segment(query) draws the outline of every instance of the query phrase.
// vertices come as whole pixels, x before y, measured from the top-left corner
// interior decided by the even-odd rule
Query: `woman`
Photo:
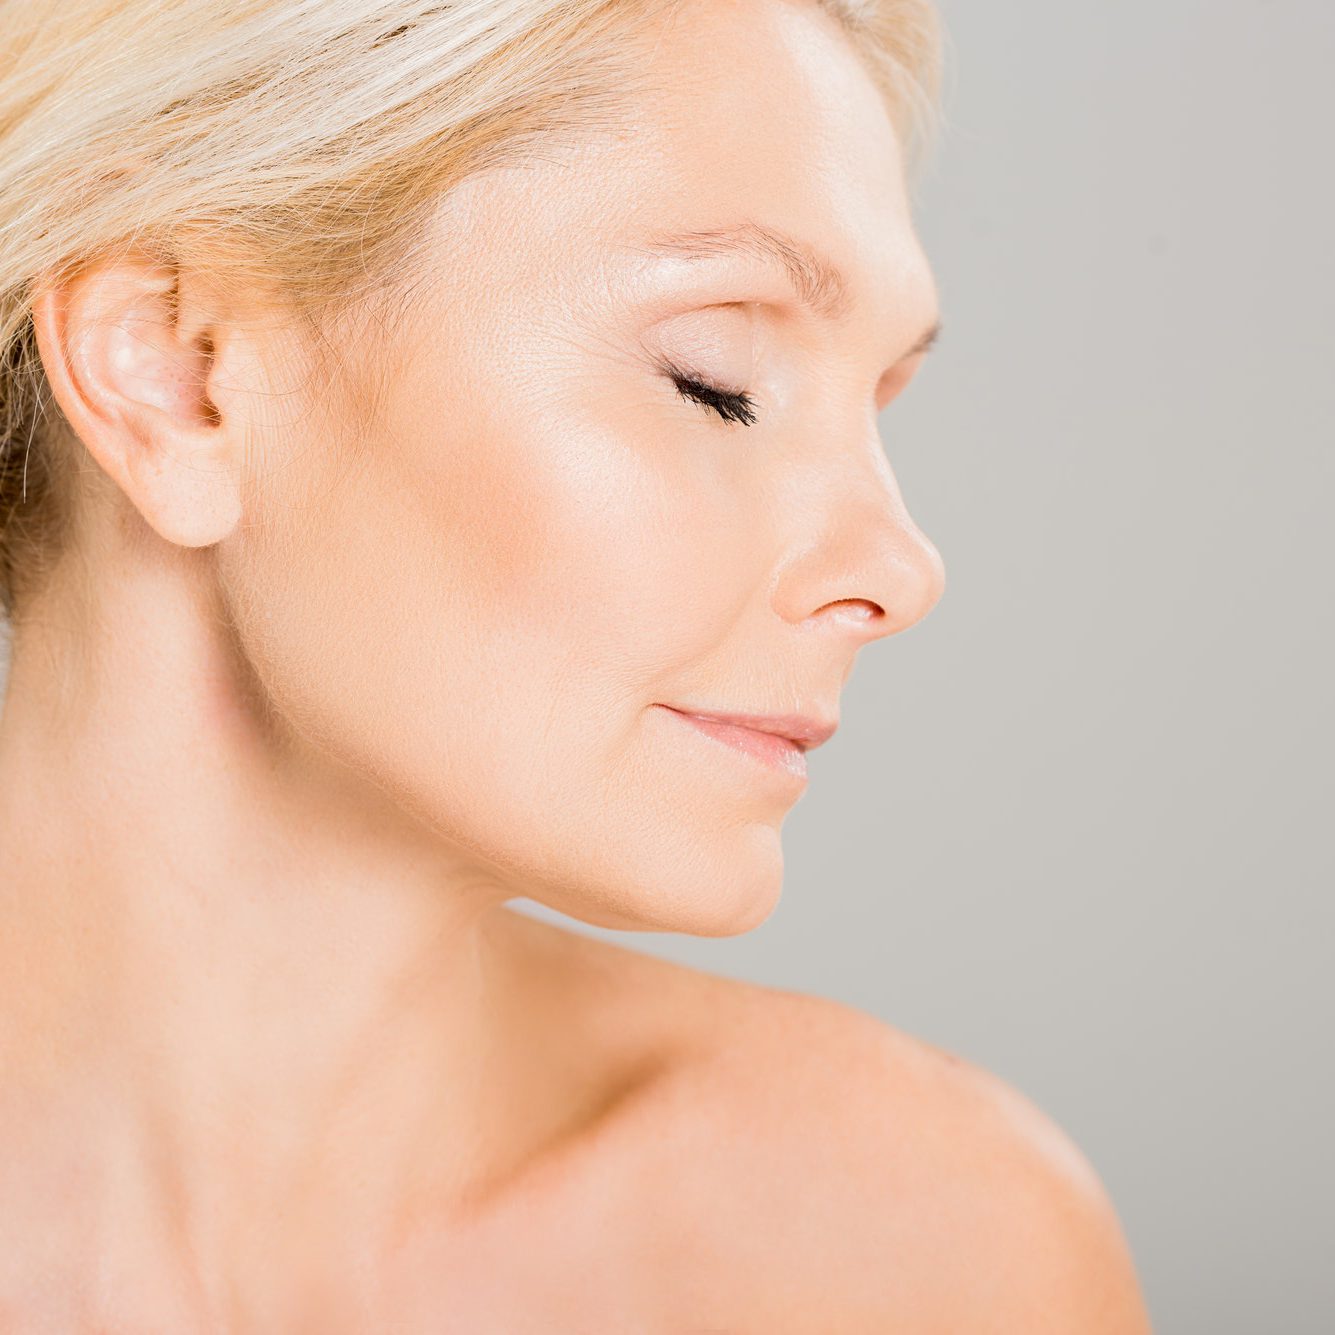
[[[829,735],[857,650],[921,620],[943,591],[942,560],[906,512],[877,435],[877,416],[913,379],[941,317],[929,267],[911,228],[906,180],[936,82],[937,32],[925,0],[489,0],[9,1],[0,8],[0,329],[4,358],[3,588],[14,642],[0,737],[1,1326],[13,1331],[792,1332],[1143,1332],[1146,1322],[1119,1224],[1089,1163],[1049,1119],[999,1080],[843,1004],[711,977],[507,909],[524,896],[599,926],[725,936],[759,925],[780,893],[782,820],[805,787],[804,751]]]

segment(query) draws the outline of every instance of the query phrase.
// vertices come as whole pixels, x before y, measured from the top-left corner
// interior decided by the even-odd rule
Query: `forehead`
[[[531,313],[535,297],[544,297],[562,317],[610,292],[627,274],[664,260],[768,258],[784,265],[814,308],[836,313],[867,295],[880,306],[884,293],[914,291],[913,312],[927,316],[934,297],[930,271],[912,226],[900,145],[882,96],[840,26],[808,0],[698,0],[681,5],[644,32],[635,86],[621,89],[627,111],[613,129],[579,138],[516,169],[487,174],[454,193],[448,250],[473,249],[476,262],[462,267],[496,300],[504,288],[520,292]]]
[[[627,233],[657,237],[711,230],[723,220],[756,218],[787,237],[809,239],[843,266],[876,270],[878,258],[897,251],[900,259],[918,248],[911,221],[901,145],[880,92],[841,26],[817,5],[803,0],[707,0],[682,6],[656,28],[632,114],[619,136],[627,188],[622,211]],[[826,284],[830,301],[839,294]]]

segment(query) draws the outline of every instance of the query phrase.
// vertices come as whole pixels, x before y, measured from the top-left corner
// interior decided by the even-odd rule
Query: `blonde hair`
[[[21,602],[39,586],[68,535],[74,462],[66,452],[32,332],[31,297],[36,281],[59,282],[92,258],[133,246],[180,259],[202,257],[223,294],[274,285],[309,322],[409,280],[414,239],[434,200],[473,171],[498,165],[556,136],[615,125],[638,69],[633,38],[676,0],[0,0],[0,615],[16,621]],[[888,102],[912,174],[936,130],[942,39],[931,0],[814,0],[844,25]]]

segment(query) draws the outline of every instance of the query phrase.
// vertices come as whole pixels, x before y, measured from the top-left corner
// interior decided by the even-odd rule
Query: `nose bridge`
[[[904,630],[927,615],[945,590],[945,568],[940,552],[910,514],[873,423],[872,436],[861,448],[848,448],[812,461],[802,478],[804,524],[791,535],[794,553],[776,584],[776,609],[788,619],[799,622],[814,616],[837,616],[841,625],[856,625],[862,638],[870,639]],[[875,605],[856,618],[849,618],[847,604],[859,602]]]

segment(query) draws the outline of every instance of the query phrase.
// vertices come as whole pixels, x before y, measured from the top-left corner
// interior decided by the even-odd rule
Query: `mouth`
[[[723,715],[695,713],[666,705],[662,706],[703,734],[774,769],[805,781],[807,777],[806,750],[824,740],[833,731],[831,727],[785,716]]]

